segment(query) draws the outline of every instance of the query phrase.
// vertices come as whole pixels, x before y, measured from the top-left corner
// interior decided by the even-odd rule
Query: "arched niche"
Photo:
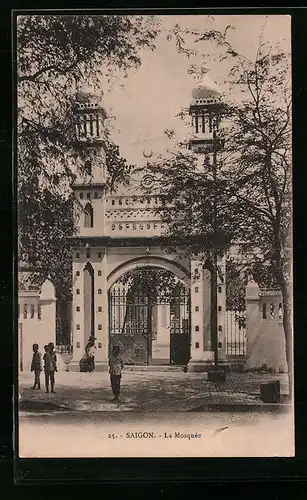
[[[87,228],[92,228],[94,224],[94,219],[93,208],[91,204],[89,203],[87,203],[84,208],[84,227]]]
[[[88,262],[84,268],[84,281],[83,279],[84,285],[84,333],[85,337],[84,339],[86,343],[90,335],[94,334],[94,309],[95,311],[94,304],[94,270],[91,264]]]
[[[86,160],[84,166],[84,170],[87,175],[92,175],[92,164],[90,160],[88,160],[90,159]]]

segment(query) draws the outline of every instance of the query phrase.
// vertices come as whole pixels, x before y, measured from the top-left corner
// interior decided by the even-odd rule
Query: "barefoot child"
[[[109,371],[112,390],[114,397],[114,401],[117,402],[119,401],[120,389],[121,377],[121,373],[124,366],[124,363],[120,354],[120,350],[119,346],[113,346],[112,352],[109,361]]]
[[[31,372],[34,371],[34,384],[32,388],[33,389],[40,389],[40,376],[42,369],[42,364],[41,355],[39,351],[39,347],[38,344],[33,344],[33,356],[31,364]]]
[[[54,345],[51,341],[48,345],[48,346],[47,350],[44,356],[45,365],[44,370],[45,368],[45,379],[46,393],[50,392],[49,391],[49,381],[50,379],[51,387],[51,392],[54,393],[54,386],[55,382],[54,373],[57,372],[57,359],[56,354],[54,351]]]

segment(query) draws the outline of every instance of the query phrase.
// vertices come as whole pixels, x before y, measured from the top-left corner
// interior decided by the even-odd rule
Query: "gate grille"
[[[226,354],[229,356],[246,356],[246,310],[227,310],[225,316],[226,345]]]
[[[150,295],[133,293],[133,295],[122,286],[114,287],[109,293],[109,349],[111,350],[116,343],[121,349],[126,364],[151,364],[152,360],[152,341],[156,339],[157,334],[153,319],[154,309],[161,305],[170,305],[169,329],[170,335],[170,347],[169,362],[177,364],[186,364],[189,358],[190,342],[190,311],[189,290],[183,290],[169,297],[163,296],[157,297],[154,301]]]

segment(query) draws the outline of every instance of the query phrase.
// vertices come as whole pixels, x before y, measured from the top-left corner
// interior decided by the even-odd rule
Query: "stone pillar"
[[[212,363],[214,359],[214,352],[211,347],[211,275],[210,270],[204,269],[202,278],[203,298],[203,312],[202,310],[203,318],[203,333],[204,341],[203,354],[202,359],[207,362]]]
[[[203,295],[202,265],[200,261],[193,260],[191,263],[191,358],[190,362],[200,360],[203,358],[204,342],[204,338]],[[199,274],[199,278],[195,279],[195,273]]]
[[[188,366],[188,372],[200,372],[205,371],[208,364],[211,366],[214,359],[214,354],[211,350],[210,313],[211,296],[210,285],[210,272],[202,267],[202,262],[197,260],[192,260],[191,263],[191,357]]]
[[[260,293],[260,289],[257,283],[252,279],[250,279],[246,287],[246,350],[247,362],[246,366],[248,366],[248,359],[252,352],[254,334],[258,329],[258,325],[260,317],[259,303]]]
[[[105,248],[98,248],[90,248],[90,257],[86,258],[86,253],[80,249],[75,251],[79,252],[79,257],[74,256],[73,267],[73,298],[72,315],[73,319],[72,324],[73,333],[72,337],[73,341],[73,358],[71,364],[71,370],[79,370],[79,363],[85,351],[87,337],[84,330],[85,321],[84,314],[85,310],[84,295],[84,269],[88,261],[93,269],[94,291],[94,299],[93,303],[94,315],[94,331],[92,332],[96,338],[96,348],[95,363],[97,371],[107,369],[108,355],[108,300],[107,277],[107,256]]]
[[[95,358],[96,371],[105,371],[108,367],[109,330],[108,311],[108,295],[107,272],[107,253],[105,248],[98,248],[97,253],[98,258],[93,264],[95,277],[94,284],[95,288],[94,295],[95,327],[96,346],[97,348]]]
[[[191,358],[188,367],[188,371],[193,372],[206,372],[214,367],[214,352],[211,345],[211,275],[210,271],[206,269],[202,269],[202,263],[195,260],[191,262]],[[218,321],[218,355],[219,365],[226,365],[225,315],[226,305],[226,287],[225,258],[219,264],[221,274],[218,278],[218,290],[217,305],[218,309],[217,313]],[[195,269],[199,270],[199,279],[194,281]]]
[[[76,249],[73,255],[73,290],[72,313],[72,335],[73,357],[71,364],[71,369],[75,369],[79,370],[79,362],[84,353],[84,347],[85,349],[84,340],[85,337],[84,328],[84,272],[85,262],[82,256],[82,250]],[[79,253],[79,258],[76,258],[76,253]]]

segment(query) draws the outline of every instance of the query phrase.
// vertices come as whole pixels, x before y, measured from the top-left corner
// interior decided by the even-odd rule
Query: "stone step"
[[[183,372],[185,367],[180,365],[125,365],[124,371],[140,371],[159,372]]]

